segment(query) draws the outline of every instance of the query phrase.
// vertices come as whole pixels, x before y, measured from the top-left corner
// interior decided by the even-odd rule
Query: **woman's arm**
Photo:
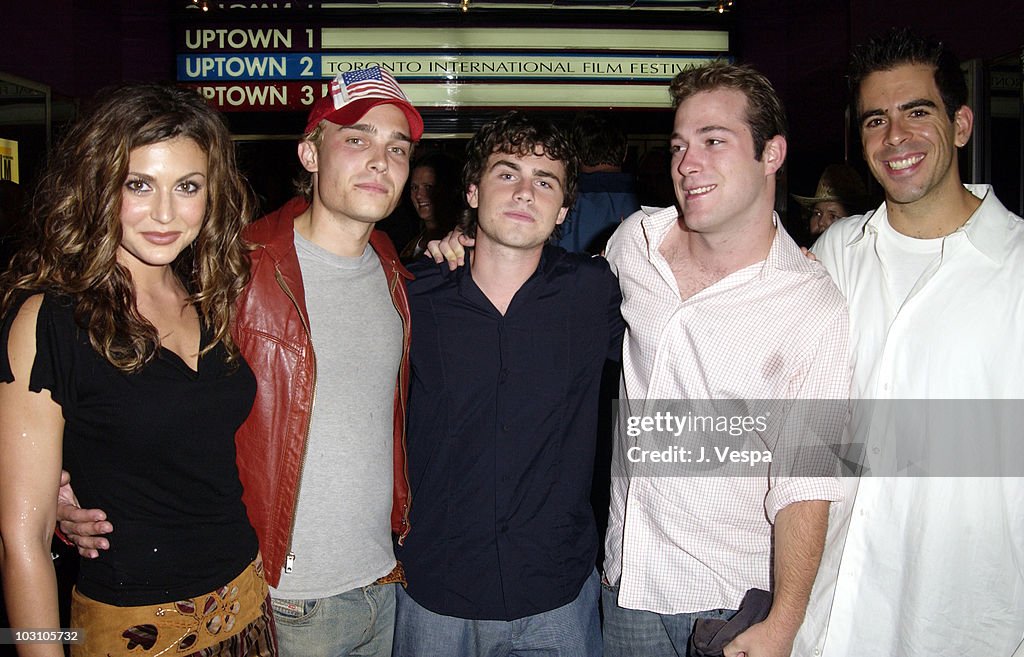
[[[57,629],[59,625],[56,580],[50,553],[50,546],[55,524],[56,492],[59,485],[62,454],[63,419],[60,406],[53,401],[48,391],[30,392],[28,383],[36,352],[36,326],[42,295],[37,295],[26,301],[13,321],[8,344],[8,356],[15,381],[11,383],[0,383],[0,570],[10,625],[14,628],[34,628]],[[59,644],[23,644],[18,646],[19,657],[63,657],[63,651]]]

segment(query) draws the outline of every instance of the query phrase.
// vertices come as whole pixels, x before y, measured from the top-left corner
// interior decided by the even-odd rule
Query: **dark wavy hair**
[[[515,110],[506,113],[481,127],[467,145],[463,177],[464,188],[468,190],[470,185],[479,185],[489,157],[496,152],[520,156],[534,155],[539,148],[546,157],[563,163],[566,174],[562,207],[570,207],[575,199],[579,165],[579,158],[573,143],[553,122]],[[468,236],[475,236],[478,219],[476,209],[470,208],[463,213],[461,227]]]
[[[574,119],[571,128],[572,140],[578,152],[581,165],[594,167],[602,165],[622,166],[627,152],[628,142],[626,135],[613,121],[592,113],[578,113]]]
[[[893,28],[885,33],[871,38],[865,43],[857,46],[852,50],[849,78],[851,97],[852,116],[859,117],[861,112],[859,106],[861,85],[864,79],[874,72],[891,70],[904,64],[922,64],[934,67],[934,79],[944,105],[947,116],[951,122],[957,111],[967,103],[968,93],[966,82],[958,57],[939,40],[922,37],[908,28]]]
[[[76,300],[75,320],[88,334],[93,348],[124,373],[137,371],[156,355],[160,341],[155,327],[138,312],[132,278],[128,269],[116,261],[122,239],[121,214],[122,192],[128,174],[130,153],[137,148],[180,137],[193,140],[207,156],[207,206],[203,224],[193,244],[184,250],[172,264],[205,326],[213,333],[214,341],[204,347],[203,354],[219,342],[225,345],[231,362],[239,355],[230,333],[234,304],[249,279],[248,249],[239,235],[253,213],[252,193],[237,168],[234,147],[222,117],[191,90],[156,84],[131,84],[100,91],[89,109],[73,124],[52,154],[35,193],[31,214],[31,235],[0,281],[3,287],[2,312],[9,313],[19,300],[32,293],[51,291],[70,296]]]
[[[746,118],[753,140],[755,160],[760,161],[767,141],[778,135],[787,137],[787,122],[784,107],[768,78],[747,65],[732,64],[719,59],[706,65],[682,71],[674,77],[670,85],[670,93],[674,108],[678,108],[684,101],[696,94],[721,89],[728,89],[742,92],[747,100]]]

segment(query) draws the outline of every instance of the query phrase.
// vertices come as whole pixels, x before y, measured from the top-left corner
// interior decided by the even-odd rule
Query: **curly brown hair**
[[[229,362],[238,358],[238,350],[230,334],[234,305],[249,278],[248,248],[241,238],[241,231],[252,218],[253,206],[250,188],[238,171],[231,136],[222,117],[191,90],[156,84],[129,84],[99,92],[90,108],[72,125],[51,156],[36,191],[31,211],[31,232],[23,249],[0,279],[3,291],[1,310],[5,314],[27,295],[50,290],[76,299],[75,321],[87,331],[93,348],[124,373],[137,371],[154,357],[161,343],[155,327],[138,312],[132,278],[127,268],[117,262],[117,252],[122,240],[121,213],[122,191],[128,175],[130,153],[137,148],[180,137],[192,139],[208,157],[207,204],[203,225],[193,244],[182,251],[172,265],[203,322],[215,339],[200,352],[205,353],[219,342],[227,348]]]
[[[562,207],[570,207],[575,199],[579,165],[579,158],[575,147],[569,138],[551,121],[514,110],[502,115],[481,127],[467,145],[463,177],[464,189],[468,190],[471,185],[479,185],[489,158],[493,153],[504,153],[521,156],[532,155],[540,148],[545,157],[563,163],[566,177]],[[476,210],[471,208],[464,212],[460,225],[467,236],[475,236],[478,219]]]

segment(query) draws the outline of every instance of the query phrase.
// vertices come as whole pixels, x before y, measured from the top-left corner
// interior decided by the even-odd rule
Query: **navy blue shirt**
[[[561,236],[557,244],[570,251],[598,254],[602,252],[610,236],[622,221],[641,208],[635,189],[634,176],[625,172],[602,172],[580,173],[578,184],[578,195],[565,221],[560,228]]]
[[[590,501],[601,373],[607,359],[619,360],[623,329],[618,282],[605,261],[546,245],[537,271],[522,285],[503,317],[474,283],[470,265],[453,272],[425,259],[410,266],[417,279],[408,285],[412,317],[411,381],[408,426],[408,465],[412,494],[411,525],[415,527],[398,553],[409,579],[408,593],[417,603],[436,613],[468,619],[512,620],[557,608],[574,600],[594,568],[598,537]]]

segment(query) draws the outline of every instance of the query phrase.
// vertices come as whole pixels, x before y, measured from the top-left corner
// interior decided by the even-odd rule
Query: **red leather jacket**
[[[268,582],[276,587],[290,547],[301,472],[303,466],[316,381],[316,361],[311,342],[304,290],[294,243],[294,219],[308,207],[307,201],[297,198],[248,227],[245,238],[257,247],[251,254],[252,278],[239,302],[234,334],[241,351],[257,377],[258,389],[252,412],[236,434],[237,458],[249,518],[257,533]],[[373,231],[369,242],[380,259],[387,276],[392,299],[403,320],[403,354],[396,383],[394,405],[394,498],[391,516],[392,528],[402,542],[409,530],[409,489],[406,465],[405,420],[409,373],[410,315],[405,281],[413,277],[400,263],[393,244],[383,232]]]

